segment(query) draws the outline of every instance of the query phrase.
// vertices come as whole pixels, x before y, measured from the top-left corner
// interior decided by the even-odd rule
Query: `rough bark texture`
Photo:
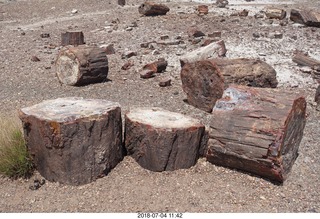
[[[319,61],[308,56],[302,53],[303,52],[299,52],[293,55],[292,61],[300,65],[304,66],[308,66],[312,68],[313,69],[320,69],[320,61]]]
[[[86,85],[92,83],[103,82],[107,80],[108,70],[108,59],[104,49],[98,47],[88,46],[83,45],[75,47],[69,46],[61,50],[57,58],[56,65],[57,76],[60,82],[64,84],[76,86]]]
[[[99,100],[75,98],[60,98],[55,100],[49,100],[33,106],[21,109],[19,114],[23,124],[25,137],[28,149],[33,158],[33,161],[40,174],[48,180],[73,185],[79,185],[89,183],[105,175],[123,159],[122,133],[121,110],[119,104],[104,100]]]
[[[84,40],[84,36],[83,32],[67,32],[65,33],[61,33],[61,45],[64,46],[69,45],[73,45],[75,46],[85,44]]]
[[[210,125],[208,146],[206,154],[207,160],[211,163],[247,171],[275,181],[282,182],[284,181],[298,155],[298,150],[300,142],[303,136],[303,132],[306,121],[306,102],[304,97],[287,92],[274,89],[264,88],[253,88],[234,85],[225,90],[223,98],[217,101],[212,113],[212,121]]]
[[[267,18],[272,19],[277,19],[281,20],[285,18],[286,16],[286,11],[282,9],[276,8],[268,8],[265,13],[267,17]]]
[[[215,42],[208,45],[204,47],[202,47],[187,54],[181,57],[180,62],[182,68],[185,63],[209,59],[221,57],[224,57],[227,51],[223,40],[222,40]]]
[[[252,59],[241,58],[237,59],[215,59],[209,60],[217,65],[227,84],[233,83],[247,86],[258,87],[268,87],[273,88],[277,87],[278,83],[276,76],[277,74],[273,67],[265,62],[258,59]]]
[[[144,3],[140,5],[138,10],[140,14],[142,14],[146,16],[152,16],[165,15],[170,10],[166,5],[154,3],[155,2],[144,2]]]
[[[224,80],[217,66],[213,63],[205,60],[206,61],[199,61],[190,63],[186,63],[182,68],[181,73],[182,86],[183,90],[186,94],[188,103],[198,108],[207,112],[211,112],[213,107],[218,99],[221,98],[224,90]]]
[[[320,27],[320,13],[315,11],[299,10],[292,9],[291,12],[290,16],[290,20],[295,21],[293,22],[304,24],[307,26]]]
[[[130,111],[125,118],[125,146],[129,154],[144,168],[154,171],[166,171],[189,168],[195,164],[199,156],[199,149],[201,148],[202,140],[206,128],[196,120],[181,114],[166,111],[159,108],[139,108]]]

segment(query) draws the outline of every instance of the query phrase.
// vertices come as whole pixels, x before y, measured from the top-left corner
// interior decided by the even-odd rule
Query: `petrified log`
[[[189,53],[188,53],[180,58],[180,62],[182,68],[184,64],[188,62],[192,62],[209,59],[212,58],[224,57],[227,51],[223,40],[221,40],[216,42],[215,42],[208,45],[204,47],[202,47]]]
[[[236,59],[215,59],[209,60],[217,65],[220,71],[224,78],[225,83],[229,84],[233,83],[247,86],[258,87],[264,87],[277,88],[278,82],[276,76],[277,74],[273,67],[265,62],[258,59],[253,59],[240,58]],[[199,69],[195,69],[195,71],[199,71]]]
[[[128,152],[142,167],[152,171],[166,171],[189,168],[195,164],[198,158],[202,142],[202,138],[205,132],[205,127],[197,120],[178,113],[167,111],[160,108],[139,108],[130,110],[130,112],[125,115],[125,146]]]
[[[302,138],[306,120],[306,102],[304,97],[288,92],[281,91],[276,89],[247,87],[238,85],[233,85],[224,91],[223,98],[217,101],[212,113],[206,157],[209,162],[219,165],[238,169],[253,173],[272,180],[282,182],[285,180],[298,154],[299,145]]]
[[[294,22],[303,24],[307,26],[320,27],[320,13],[315,11],[307,10],[300,10],[292,9],[290,15],[290,20],[292,20]]]
[[[67,32],[65,33],[61,33],[61,45],[64,46],[69,45],[73,45],[75,46],[85,44],[84,40],[84,36],[83,32]]]
[[[207,112],[211,112],[213,107],[217,100],[221,98],[224,90],[224,80],[217,65],[207,60],[187,63],[182,67],[181,74],[182,86],[183,90],[186,94],[188,103],[198,108]]]
[[[285,18],[286,16],[286,11],[282,9],[276,8],[268,8],[265,13],[267,18],[272,19],[277,19],[281,20]]]
[[[40,174],[48,180],[73,185],[79,185],[89,183],[105,175],[123,159],[124,148],[122,146],[122,131],[121,110],[119,104],[105,100],[75,98],[61,98],[53,100],[48,100],[33,106],[21,109],[19,114],[23,124],[25,138],[28,149],[33,158],[33,161]]]
[[[108,70],[108,59],[104,49],[98,47],[81,45],[83,46],[72,47],[72,46],[65,47],[58,55],[56,62],[57,77],[61,83],[69,85],[78,86],[94,83],[103,82],[107,80]]]
[[[296,52],[298,53],[295,53],[292,59],[292,61],[300,65],[304,66],[308,66],[312,68],[313,69],[320,69],[320,61],[317,60],[310,57],[306,55],[301,52]]]
[[[153,16],[164,15],[170,10],[166,5],[154,3],[155,2],[149,2],[147,1],[140,5],[138,10],[140,14],[142,14],[146,16]]]

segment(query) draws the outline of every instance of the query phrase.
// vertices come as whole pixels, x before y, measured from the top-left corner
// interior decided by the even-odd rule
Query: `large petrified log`
[[[211,43],[208,45],[197,49],[193,51],[188,53],[180,58],[180,62],[182,68],[184,64],[187,63],[203,60],[211,59],[220,57],[224,57],[227,51],[223,40],[222,40],[215,42]]]
[[[125,117],[125,146],[129,154],[144,168],[154,171],[163,171],[189,168],[195,164],[198,158],[200,148],[202,148],[202,139],[205,132],[205,128],[198,120],[176,113],[164,110],[160,108],[138,108],[129,111]]]
[[[84,36],[83,32],[64,32],[66,33],[61,33],[61,45],[64,46],[69,45],[73,45],[75,46],[85,44],[84,40]]]
[[[188,103],[198,108],[207,112],[211,112],[213,107],[218,99],[222,97],[225,86],[224,80],[217,65],[207,60],[203,60],[205,61],[200,61],[185,63],[181,70],[181,74],[182,86],[183,90],[186,94]]]
[[[265,62],[258,59],[237,58],[239,59],[215,59],[209,60],[217,65],[227,84],[233,83],[247,86],[258,87],[262,87],[277,88],[278,82],[276,76],[277,74],[273,67]],[[197,68],[195,71],[199,71]]]
[[[123,159],[124,149],[122,145],[122,131],[121,110],[119,104],[104,100],[75,98],[61,98],[53,100],[48,100],[33,106],[21,109],[19,113],[23,124],[26,143],[35,165],[40,174],[48,180],[74,185],[79,185],[89,183],[106,174],[113,168]]]
[[[315,11],[307,10],[300,10],[292,9],[290,15],[290,20],[295,21],[293,22],[304,24],[307,26],[320,27],[320,13]]]
[[[306,102],[304,97],[288,92],[284,92],[279,90],[266,88],[257,88],[232,85],[225,91],[222,99],[218,100],[212,112],[211,124],[210,125],[208,146],[206,154],[207,160],[211,163],[247,171],[276,181],[283,182],[286,178],[298,154],[299,145],[302,138],[306,120]]]
[[[60,82],[64,84],[76,86],[86,85],[92,83],[103,82],[107,80],[108,70],[108,59],[104,49],[98,47],[92,46],[81,45],[76,47],[68,46],[62,49],[57,58],[56,62],[56,66],[57,76]]]
[[[146,16],[152,16],[165,15],[170,10],[166,5],[154,3],[155,2],[149,2],[147,1],[145,2],[139,6],[138,10],[140,14],[142,14]]]

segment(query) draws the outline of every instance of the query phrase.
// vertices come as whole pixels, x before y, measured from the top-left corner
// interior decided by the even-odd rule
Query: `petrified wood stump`
[[[62,49],[57,58],[56,62],[56,66],[57,76],[60,82],[64,84],[76,86],[86,85],[92,83],[103,82],[107,80],[108,70],[108,61],[105,50],[102,48],[91,46],[81,45],[76,47],[69,46]]]
[[[84,40],[84,36],[83,32],[64,32],[66,33],[61,33],[61,45],[64,46],[69,45],[73,45],[75,46],[85,44]]]
[[[224,80],[217,66],[213,63],[205,60],[206,61],[198,61],[190,63],[186,62],[182,68],[180,76],[181,76],[183,90],[186,94],[188,103],[198,108],[207,112],[211,112],[213,107],[218,99],[222,97],[224,89]]]
[[[19,113],[23,124],[25,137],[28,149],[33,158],[34,163],[40,174],[48,180],[74,185],[79,185],[89,183],[106,174],[113,168],[123,159],[122,134],[121,109],[118,103],[103,100],[75,98],[61,98],[53,100],[48,100],[33,106],[21,109]]]
[[[215,59],[209,60],[217,65],[227,84],[231,84],[231,83],[248,86],[257,87],[276,88],[278,84],[277,77],[276,79],[277,74],[273,67],[265,62],[258,59],[237,58],[239,59]],[[197,68],[195,71],[199,71]]]
[[[132,110],[126,114],[125,121],[125,146],[129,154],[144,168],[154,171],[163,171],[189,168],[195,164],[198,158],[203,136],[206,128],[197,120],[178,113],[163,110],[160,108],[138,108]]]
[[[226,89],[222,99],[218,100],[212,112],[212,117],[209,132],[209,138],[206,156],[208,161],[214,164],[220,165],[247,171],[275,181],[283,182],[285,179],[298,155],[298,150],[300,142],[302,138],[306,120],[306,102],[304,97],[287,92],[274,89],[264,88],[256,88],[233,85]]]

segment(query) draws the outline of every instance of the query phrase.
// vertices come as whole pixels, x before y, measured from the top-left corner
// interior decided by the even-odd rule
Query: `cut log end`
[[[125,146],[129,154],[144,168],[154,171],[166,171],[189,168],[195,164],[199,154],[199,150],[202,146],[202,140],[205,130],[204,126],[197,120],[180,114],[160,109],[161,108],[140,108],[132,110],[126,114],[125,129]]]
[[[105,100],[75,98],[61,98],[53,100],[48,100],[33,106],[21,109],[19,113],[23,124],[25,141],[29,152],[32,157],[36,168],[43,177],[50,181],[73,185],[79,185],[89,183],[105,175],[123,159],[124,151],[122,144],[122,133],[121,110],[119,104]]]
[[[76,85],[78,81],[79,77],[79,71],[80,67],[78,62],[75,60],[65,55],[61,55],[57,61],[56,63],[57,69],[57,76],[61,83],[69,85]]]

